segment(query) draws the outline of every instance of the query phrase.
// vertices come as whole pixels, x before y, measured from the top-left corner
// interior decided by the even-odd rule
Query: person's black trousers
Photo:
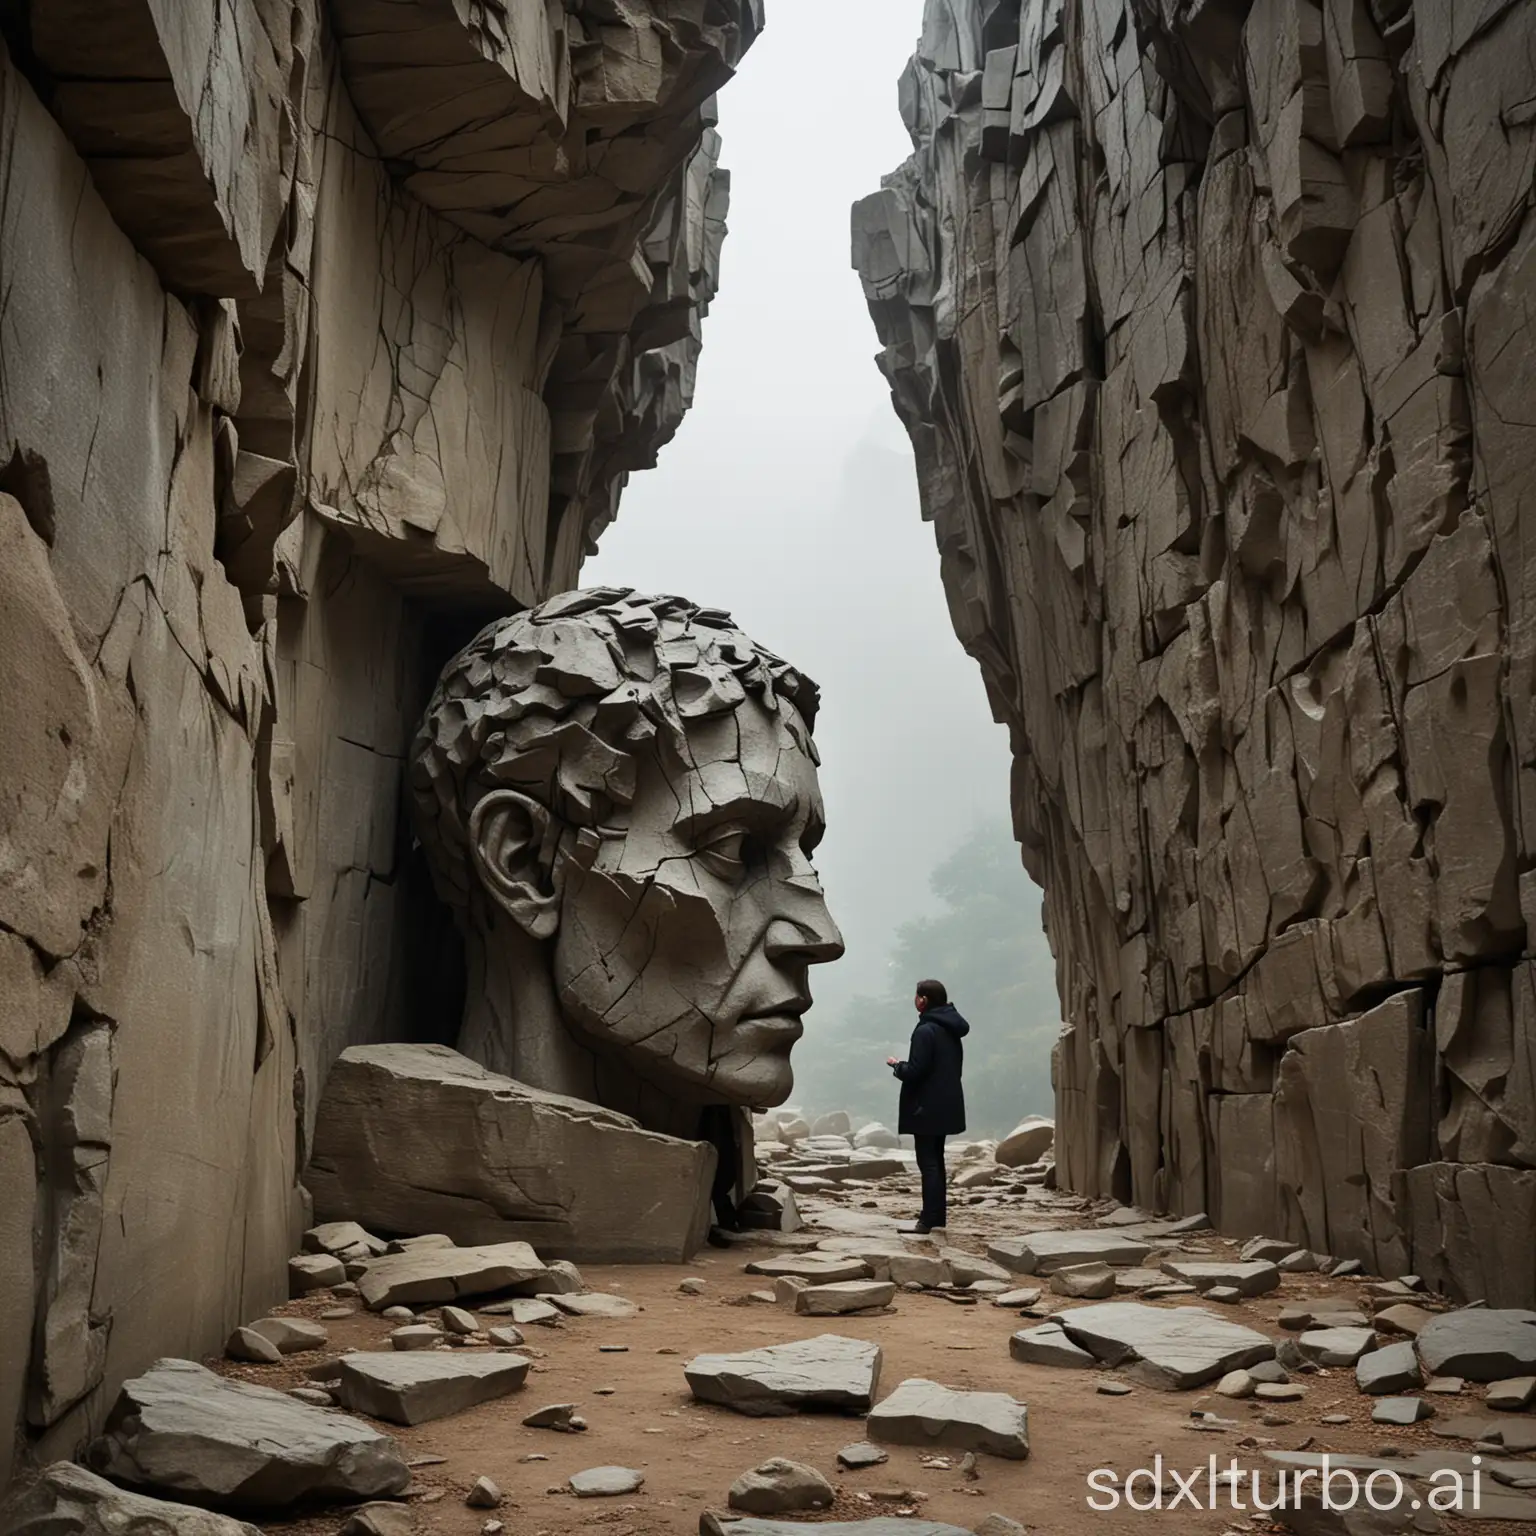
[[[916,1157],[922,1185],[922,1212],[919,1224],[933,1228],[947,1227],[947,1183],[945,1163],[945,1136],[916,1135],[914,1139]]]

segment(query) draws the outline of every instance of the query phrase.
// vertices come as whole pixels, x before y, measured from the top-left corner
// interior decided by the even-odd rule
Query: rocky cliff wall
[[[419,0],[408,6],[369,0],[0,0],[0,1192],[0,1484],[16,1450],[66,1455],[94,1425],[117,1382],[158,1355],[199,1355],[280,1294],[302,1211],[297,1176],[327,1066],[349,1043],[440,1034],[457,1005],[410,984],[422,908],[398,809],[402,754],[442,661],[483,618],[574,586],[584,546],[612,515],[627,472],[650,463],[689,403],[702,315],[715,288],[726,197],[711,100],[761,26],[760,0]]]
[[[1267,1233],[1505,1305],[1536,1300],[1536,417],[1536,4],[1522,0],[929,0],[923,37],[899,92],[915,155],[854,211],[854,244],[897,408],[911,433],[954,621],[1013,737],[1015,822],[1028,869],[1043,885],[1066,1025],[1055,1059],[1061,1179],[1074,1189],[1213,1218],[1231,1233]]]

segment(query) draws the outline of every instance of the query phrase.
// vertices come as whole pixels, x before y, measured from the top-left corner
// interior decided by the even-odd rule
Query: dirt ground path
[[[594,1530],[613,1536],[694,1536],[704,1509],[724,1509],[731,1481],[771,1456],[813,1464],[840,1489],[836,1507],[824,1519],[853,1520],[900,1513],[971,1528],[993,1512],[1061,1536],[1269,1531],[1270,1521],[1243,1511],[1100,1511],[1089,1507],[1088,1475],[1099,1467],[1125,1473],[1163,1461],[1185,1473],[1209,1462],[1261,1468],[1263,1448],[1368,1453],[1383,1447],[1466,1451],[1471,1447],[1435,1438],[1426,1427],[1387,1430],[1375,1425],[1348,1369],[1308,1374],[1304,1401],[1284,1405],[1229,1401],[1199,1392],[1167,1393],[1134,1384],[1128,1396],[1106,1396],[1097,1391],[1113,1374],[1023,1365],[1009,1357],[1009,1335],[1032,1322],[989,1301],[962,1307],[931,1294],[899,1293],[889,1315],[812,1320],[747,1297],[764,1283],[744,1273],[744,1264],[774,1250],[767,1245],[706,1252],[684,1267],[583,1268],[588,1286],[631,1298],[644,1309],[630,1321],[579,1319],[525,1330],[533,1367],[524,1390],[507,1400],[396,1433],[409,1459],[443,1458],[418,1467],[410,1497],[418,1531],[439,1536],[478,1536],[488,1518],[502,1521],[506,1536],[567,1536]],[[683,1361],[700,1352],[732,1352],[833,1333],[876,1341],[884,1352],[879,1397],[913,1376],[960,1388],[1007,1392],[1029,1404],[1030,1457],[1023,1463],[982,1456],[975,1482],[932,1461],[945,1454],[891,1446],[887,1464],[853,1473],[838,1470],[836,1451],[864,1438],[862,1419],[827,1414],[756,1420],[692,1401],[683,1376]],[[980,1253],[990,1236],[1091,1222],[1106,1209],[1032,1190],[982,1199],[953,1211],[947,1242]],[[916,1193],[906,1180],[886,1180],[877,1190],[803,1202],[813,1236],[856,1229],[889,1236]],[[1355,1297],[1360,1282],[1287,1275],[1279,1291],[1223,1309],[1223,1315],[1284,1338],[1274,1321],[1283,1305],[1308,1297]],[[578,1500],[562,1489],[572,1473],[605,1464],[631,1467],[646,1475],[642,1491],[619,1499]],[[392,1324],[362,1313],[331,1324],[331,1352],[381,1347]],[[541,1405],[574,1402],[591,1427],[579,1436],[522,1428],[521,1420]],[[303,1354],[276,1368],[216,1362],[221,1371],[271,1385],[294,1385],[317,1357]],[[465,1507],[464,1494],[480,1475],[499,1484],[506,1501],[495,1513]],[[330,1512],[267,1527],[306,1536],[335,1532],[339,1519]],[[1444,1528],[1536,1536],[1536,1524],[1455,1522]],[[1190,1240],[1202,1257],[1231,1257],[1236,1246],[1205,1235]],[[1238,1423],[1212,1432],[1195,1430],[1192,1415],[1206,1408]],[[690,1275],[707,1282],[697,1297],[679,1293],[679,1282]],[[314,1315],[328,1302],[313,1297],[284,1310]],[[1347,1413],[1346,1425],[1324,1426],[1323,1415]],[[1046,1295],[1047,1308],[1080,1304]]]

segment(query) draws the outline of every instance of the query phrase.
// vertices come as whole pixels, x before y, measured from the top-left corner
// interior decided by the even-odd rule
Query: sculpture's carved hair
[[[669,596],[643,596],[627,589],[598,588],[566,594],[488,626],[446,666],[412,747],[408,776],[414,821],[441,897],[459,911],[467,907],[474,884],[469,853],[469,815],[483,793],[514,788],[554,812],[552,826],[576,828],[579,856],[594,854],[604,833],[621,836],[637,782],[633,749],[661,734],[685,763],[688,722],[732,712],[751,696],[771,711],[792,702],[805,726],[807,751],[820,697],[815,683],[736,628],[729,614]]]

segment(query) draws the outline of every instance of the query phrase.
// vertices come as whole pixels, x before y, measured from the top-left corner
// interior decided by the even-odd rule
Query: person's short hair
[[[932,979],[918,981],[915,990],[915,995],[925,997],[930,1005],[938,1006],[947,1004],[948,1000],[946,987],[940,982]]]
[[[488,626],[445,667],[410,752],[409,783],[415,825],[441,899],[459,911],[467,908],[474,883],[469,851],[469,814],[484,793],[513,788],[541,804],[597,847],[600,828],[621,836],[636,786],[635,748],[661,734],[685,761],[688,723],[734,712],[750,695],[773,712],[781,699],[793,704],[806,728],[805,749],[816,762],[812,732],[820,699],[816,683],[738,630],[729,614],[670,596],[646,596],[621,588],[594,588],[562,595]]]

